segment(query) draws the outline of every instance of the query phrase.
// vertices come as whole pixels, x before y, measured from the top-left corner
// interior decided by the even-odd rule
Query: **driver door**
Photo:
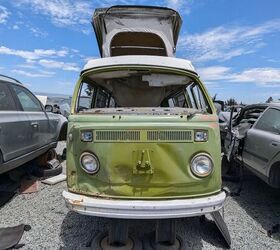
[[[31,92],[22,86],[16,85],[12,85],[12,88],[24,113],[27,115],[29,124],[28,133],[28,142],[30,150],[31,151],[35,150],[48,144],[50,132],[49,134],[50,125],[48,117],[44,111],[40,102]]]

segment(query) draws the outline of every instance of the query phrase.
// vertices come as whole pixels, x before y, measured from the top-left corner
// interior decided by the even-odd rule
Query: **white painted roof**
[[[139,32],[144,33],[150,33],[158,36],[164,44],[165,49],[168,56],[174,57],[174,53],[182,21],[179,13],[174,10],[168,8],[151,6],[118,6],[120,5],[107,8],[100,8],[96,9],[93,18],[93,23],[100,51],[102,57],[108,57],[112,56],[112,42],[116,35],[121,36],[126,33],[130,32],[137,33]],[[137,48],[141,48],[143,44],[139,41],[134,45],[130,38],[130,41],[121,42],[124,47],[131,45]],[[154,40],[153,39],[148,42],[150,46],[145,43],[145,45],[151,48],[155,46]],[[126,55],[133,53],[129,49]],[[121,48],[122,52],[124,52],[126,48]],[[149,55],[155,55],[154,53]],[[133,55],[139,54],[137,53]]]
[[[129,56],[123,56],[109,57],[89,60],[85,66],[84,65],[83,71],[85,70],[102,67],[112,66],[131,65],[154,66],[174,68],[196,72],[196,71],[191,62],[187,60],[178,58],[171,57],[153,56],[138,56],[140,55],[134,56]]]

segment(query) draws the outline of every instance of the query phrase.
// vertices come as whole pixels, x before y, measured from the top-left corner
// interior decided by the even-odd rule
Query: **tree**
[[[226,101],[226,105],[229,106],[237,105],[237,101],[233,98],[231,98]]]
[[[271,96],[267,99],[266,103],[269,103],[273,102],[273,98]]]

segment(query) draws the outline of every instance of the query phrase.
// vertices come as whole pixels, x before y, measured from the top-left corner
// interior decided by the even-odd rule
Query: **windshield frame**
[[[71,108],[71,114],[80,114],[77,109],[78,101],[81,89],[82,84],[87,81],[87,76],[92,74],[99,73],[103,73],[112,71],[129,70],[138,70],[153,71],[157,73],[170,74],[174,74],[178,75],[187,76],[193,80],[192,82],[195,82],[199,88],[205,100],[208,104],[208,111],[196,109],[198,110],[196,111],[205,112],[210,115],[215,113],[215,108],[212,99],[209,94],[207,90],[197,74],[191,71],[174,68],[157,66],[137,65],[119,65],[115,66],[105,66],[94,68],[92,68],[82,72],[78,81],[76,85],[73,97],[73,100]],[[184,85],[181,86],[184,87]],[[197,104],[197,99],[196,102]],[[185,108],[188,109],[190,108]]]

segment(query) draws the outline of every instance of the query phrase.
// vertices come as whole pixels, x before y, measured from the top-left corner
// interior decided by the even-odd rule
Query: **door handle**
[[[279,146],[279,143],[277,142],[272,142],[271,145],[275,147]]]
[[[37,122],[31,122],[31,126],[34,128],[38,128],[39,127],[39,123]]]

